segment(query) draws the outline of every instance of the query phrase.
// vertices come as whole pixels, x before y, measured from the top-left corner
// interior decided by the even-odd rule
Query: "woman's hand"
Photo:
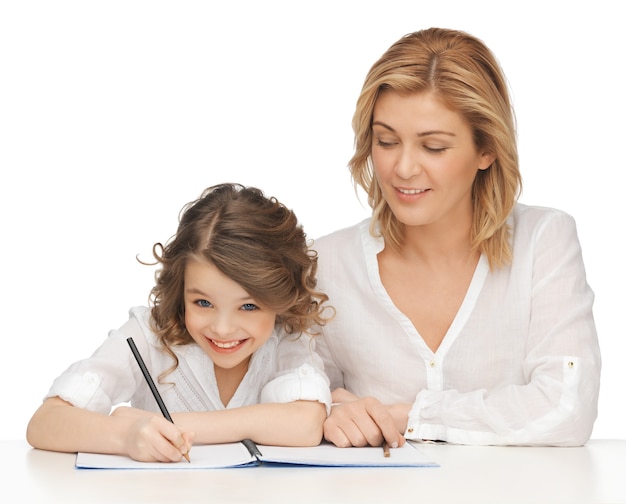
[[[324,436],[326,440],[340,447],[357,446],[380,446],[384,440],[392,447],[397,447],[403,445],[405,440],[396,423],[406,423],[406,418],[397,420],[392,416],[391,411],[404,411],[404,409],[386,406],[373,397],[360,398],[344,389],[337,389],[332,393],[333,405],[331,413],[324,423]]]

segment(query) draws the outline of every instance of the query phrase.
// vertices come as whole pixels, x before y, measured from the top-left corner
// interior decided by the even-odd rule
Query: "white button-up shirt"
[[[149,324],[150,310],[144,306],[130,309],[130,319],[118,330],[113,331],[91,357],[74,363],[56,379],[46,397],[58,396],[76,406],[106,414],[116,405],[129,402],[133,407],[156,412],[160,411],[126,341],[128,337],[132,337],[162,397],[170,412],[213,411],[265,402],[291,402],[297,400],[321,401],[330,409],[330,391],[321,359],[314,351],[314,341],[304,334],[299,337],[273,334],[268,341],[253,354],[246,374],[227,406],[221,402],[214,371],[213,362],[196,343],[171,347],[179,361],[178,367],[159,382],[158,376],[173,365],[173,359],[164,352]]]
[[[336,318],[327,324],[317,347],[324,358],[332,389],[340,386],[359,396],[373,396],[387,404],[401,402],[412,403],[405,436],[410,439],[441,440],[460,444],[581,445],[589,439],[597,413],[601,359],[592,311],[594,295],[588,286],[574,219],[561,211],[518,204],[509,220],[512,227],[513,261],[510,266],[490,271],[485,257],[480,258],[464,300],[437,351],[432,352],[408,318],[395,306],[380,280],[377,255],[384,247],[384,241],[369,234],[370,219],[316,240],[313,246],[319,253],[318,287],[330,296],[330,304],[336,308]]]

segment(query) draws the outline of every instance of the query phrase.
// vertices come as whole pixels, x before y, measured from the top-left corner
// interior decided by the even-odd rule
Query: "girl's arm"
[[[323,423],[330,409],[331,397],[328,380],[324,372],[323,362],[315,352],[315,340],[305,334],[297,336],[281,334],[275,355],[277,368],[271,380],[265,384],[261,392],[260,403],[251,405],[209,412],[189,412],[173,414],[173,419],[184,431],[193,431],[196,436],[195,441],[200,444],[212,443],[237,442],[247,438],[261,444],[289,446],[313,446],[321,443],[323,432]]]
[[[331,397],[328,380],[323,371],[323,363],[314,350],[314,342],[304,335],[298,338],[283,337],[277,348],[278,369],[271,380],[263,387],[259,404],[228,408],[224,410],[193,412],[172,412],[172,417],[175,423],[182,431],[195,433],[194,441],[199,444],[238,442],[244,439],[250,439],[259,444],[290,446],[315,446],[321,442],[323,433],[323,423],[330,409]],[[121,407],[114,411],[114,415],[135,415],[142,416],[150,413],[131,408]]]
[[[136,460],[169,462],[179,461],[183,455],[188,452],[194,437],[156,414],[147,414],[138,416],[106,415],[77,407],[57,397],[52,397],[45,400],[30,420],[27,429],[27,440],[34,448],[65,452],[89,452],[127,455]]]
[[[326,406],[320,402],[300,400],[287,403],[265,403],[217,411],[201,412],[172,413],[173,420],[183,431],[195,433],[194,442],[198,444],[208,444],[234,442],[250,439],[259,444],[287,446],[316,446],[322,441],[323,423],[326,418]]]

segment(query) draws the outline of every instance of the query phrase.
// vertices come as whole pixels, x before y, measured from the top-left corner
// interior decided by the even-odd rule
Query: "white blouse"
[[[118,330],[111,331],[108,337],[92,356],[73,364],[55,380],[45,398],[57,396],[79,407],[107,414],[118,404],[130,402],[133,407],[161,413],[126,340],[132,337],[162,397],[170,412],[211,411],[250,405],[262,402],[290,402],[302,399],[322,402],[330,409],[330,392],[321,359],[314,351],[314,341],[304,334],[299,337],[274,335],[252,355],[248,371],[226,407],[221,401],[215,377],[213,363],[203,350],[195,343],[171,348],[179,359],[179,366],[159,383],[159,375],[175,363],[163,350],[149,325],[150,309],[146,307],[131,308],[129,320]]]
[[[341,386],[359,396],[373,396],[387,404],[402,402],[412,403],[405,436],[414,440],[438,440],[462,444],[511,445],[582,445],[589,439],[597,413],[601,359],[592,311],[594,295],[587,282],[574,219],[561,211],[517,204],[510,218],[513,234],[513,264],[490,272],[486,258],[481,257],[463,302],[437,351],[431,351],[408,318],[394,305],[381,282],[376,255],[384,248],[384,241],[369,234],[370,219],[316,240],[313,248],[319,252],[318,287],[330,296],[330,304],[336,308],[336,317],[325,328],[317,347],[325,362],[332,389]]]

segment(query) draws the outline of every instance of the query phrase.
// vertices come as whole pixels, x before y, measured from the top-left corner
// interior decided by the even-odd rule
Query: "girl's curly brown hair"
[[[266,197],[261,190],[239,184],[222,184],[206,188],[198,199],[186,205],[181,211],[177,232],[165,246],[157,242],[153,247],[154,258],[161,267],[155,275],[155,284],[150,293],[152,327],[166,351],[173,357],[175,364],[165,375],[177,367],[179,361],[169,347],[193,343],[192,338],[185,327],[184,274],[188,259],[205,260],[213,264],[225,275],[243,287],[246,292],[258,302],[277,313],[276,326],[289,334],[299,334],[303,332],[313,335],[312,326],[323,326],[328,319],[322,315],[329,296],[316,290],[317,253],[308,247],[305,234],[294,213],[272,197]]]

